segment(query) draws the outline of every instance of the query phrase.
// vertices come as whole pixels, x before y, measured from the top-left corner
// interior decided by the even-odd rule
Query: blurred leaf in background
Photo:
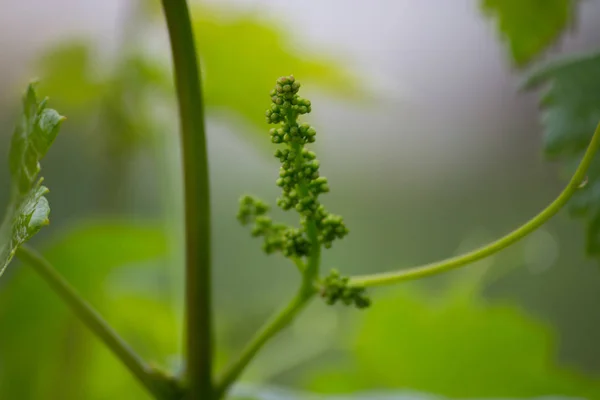
[[[588,54],[558,59],[536,67],[527,77],[524,88],[530,90],[545,87],[539,103],[543,109],[542,116],[544,153],[547,157],[564,160],[566,165],[565,171],[570,175],[574,171],[600,120],[600,55],[597,51]],[[488,15],[497,17],[499,29],[506,38],[513,59],[520,67],[528,63],[559,38],[568,27],[574,23],[576,11],[581,2],[574,0],[508,0],[483,0],[481,7]],[[600,161],[595,159],[589,171],[587,186],[575,194],[569,205],[572,215],[584,219],[586,228],[586,253],[594,258],[600,256]]]
[[[442,397],[423,394],[406,391],[372,391],[341,395],[323,395],[302,391],[298,391],[272,386],[260,386],[241,383],[232,388],[232,400],[443,400]]]
[[[555,341],[551,330],[511,304],[489,304],[460,283],[445,291],[428,292],[404,289],[377,299],[370,311],[359,316],[357,331],[343,347],[349,359],[332,363],[329,367],[311,371],[306,379],[309,388],[320,393],[347,393],[373,389],[386,390],[395,389],[412,390],[457,398],[530,397],[548,395],[579,396],[590,399],[600,397],[600,382],[577,374],[559,367],[555,360]]]
[[[155,111],[151,104],[156,95],[169,99],[171,88],[170,77],[166,69],[136,48],[130,49],[127,45],[111,66],[106,64],[92,44],[77,39],[57,44],[42,56],[39,62],[40,74],[42,78],[40,86],[46,93],[51,93],[55,100],[69,117],[70,123],[70,131],[85,137],[85,142],[90,144],[81,150],[98,160],[103,171],[103,180],[99,183],[104,189],[98,196],[100,202],[112,209],[118,209],[123,202],[122,189],[126,182],[128,168],[135,159],[132,155],[149,146],[156,131],[164,126],[155,115]]]
[[[338,97],[357,97],[360,93],[359,84],[349,71],[328,55],[300,51],[277,23],[250,15],[238,15],[230,10],[203,5],[192,9],[194,27],[203,70],[204,93],[209,111],[226,110],[237,114],[254,127],[238,133],[264,133],[264,105],[275,79],[279,76],[292,73],[311,83],[313,87],[323,89]],[[48,50],[39,60],[44,90],[63,103],[66,112],[99,124],[98,130],[106,136],[125,137],[138,133],[142,138],[146,126],[138,123],[151,116],[142,108],[144,95],[153,88],[159,88],[163,96],[171,92],[171,76],[165,62],[169,54],[166,49],[161,60],[143,49],[143,43],[129,43],[118,53],[113,66],[106,65],[105,58],[93,44],[74,39]],[[142,3],[135,13],[139,33],[162,28],[162,16],[159,10]],[[89,113],[96,113],[100,104],[114,112],[119,112],[123,115],[107,115],[99,121]],[[102,124],[112,123],[110,129]]]
[[[596,127],[600,122],[600,54],[591,54],[574,58],[559,60],[543,66],[531,73],[526,82],[526,89],[534,89],[542,86],[546,88],[539,102],[543,108],[542,121],[544,132],[543,145],[547,156],[564,160],[567,166],[566,171],[570,173],[574,170],[590,140]],[[596,257],[600,256],[600,161],[596,157],[588,173],[588,185],[576,193],[569,205],[573,215],[584,218],[586,222],[586,250],[589,255]]]
[[[539,104],[542,108],[543,142],[544,152],[547,157],[566,161],[566,173],[572,173],[586,148],[600,119],[600,56],[597,52],[584,55],[552,61],[536,67],[527,77],[524,88],[530,90],[545,87]],[[529,62],[554,42],[572,22],[579,2],[575,0],[553,0],[547,1],[525,0],[498,1],[494,0],[483,0],[482,8],[489,15],[495,15],[499,21],[499,29],[506,37],[514,60],[519,66]],[[600,257],[600,161],[594,160],[588,175],[589,183],[584,189],[576,193],[570,204],[571,215],[585,219],[586,227],[586,251],[589,256]]]
[[[578,0],[481,0],[481,7],[484,13],[489,16],[497,19],[498,28],[507,44],[513,59],[518,66],[522,66],[528,63],[554,43],[562,34],[565,29],[574,22],[575,9],[578,4]]]
[[[0,399],[22,399],[67,400],[120,398],[135,399],[148,399],[146,392],[113,356],[83,325],[33,271],[22,265],[15,270],[11,280],[0,292],[0,327],[17,326],[18,334],[12,329],[0,329]],[[122,335],[143,356],[166,364],[178,350],[178,336],[174,312],[167,301],[166,288],[144,292],[136,289],[166,256],[167,244],[163,233],[154,226],[104,222],[85,224],[73,229],[46,247],[45,255],[65,277]],[[124,293],[115,290],[115,273],[124,267],[138,266],[137,283]]]
[[[288,74],[294,74],[302,82],[310,82],[311,86],[330,92],[337,97],[354,98],[359,94],[358,82],[352,77],[347,69],[329,56],[309,52],[304,54],[295,47],[289,37],[274,21],[262,20],[248,15],[226,16],[205,7],[197,7],[192,10],[195,34],[205,78],[204,83],[204,92],[208,106],[214,108],[223,108],[238,113],[254,126],[262,134],[265,124],[265,103],[277,77]]]
[[[95,76],[94,66],[96,62],[91,51],[91,44],[83,41],[74,40],[56,45],[41,56],[38,62],[42,71],[43,80],[41,84],[45,92],[53,94],[57,101],[73,115],[79,118],[88,118],[90,113],[96,111],[98,97],[103,95],[107,90],[107,84],[102,78]]]
[[[93,136],[102,131],[102,137],[108,137],[118,141],[128,149],[133,145],[140,145],[140,139],[148,138],[148,132],[152,118],[147,104],[151,91],[159,91],[161,95],[167,95],[170,90],[171,81],[167,70],[150,57],[142,53],[140,49],[127,46],[120,52],[112,65],[103,60],[104,56],[90,43],[76,38],[58,44],[46,51],[37,62],[42,78],[40,86],[47,93],[51,93],[55,99],[77,123],[86,123],[90,129],[82,132]]]
[[[408,391],[395,391],[391,390],[381,391],[371,391],[340,395],[320,395],[307,392],[287,390],[282,388],[269,386],[263,387],[240,384],[232,390],[233,396],[232,400],[443,400],[447,398],[443,397]],[[582,400],[579,399],[555,396],[545,396],[541,398],[530,399],[532,400]],[[507,398],[496,399],[497,400],[511,400]]]
[[[123,38],[115,54],[107,54],[96,44],[77,37],[60,43],[46,51],[37,62],[43,92],[51,94],[56,104],[70,119],[69,133],[85,136],[85,152],[99,164],[102,171],[99,184],[105,188],[95,201],[102,210],[122,210],[131,183],[140,183],[129,176],[133,165],[145,155],[164,144],[165,136],[176,138],[177,123],[175,113],[169,48],[158,46],[157,34],[166,35],[161,12],[142,1],[133,4],[129,17],[124,19]],[[266,126],[264,119],[265,102],[276,78],[284,74],[294,73],[317,90],[322,89],[337,97],[359,97],[359,84],[343,65],[329,55],[300,51],[285,34],[285,29],[272,21],[220,7],[201,5],[193,8],[194,27],[203,69],[204,94],[209,115],[223,117],[242,138],[249,138],[261,148],[268,148],[270,142],[264,139]],[[163,156],[152,152],[152,157]]]

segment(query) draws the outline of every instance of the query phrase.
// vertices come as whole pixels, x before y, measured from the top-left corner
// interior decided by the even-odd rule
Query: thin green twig
[[[294,263],[294,264],[300,273],[304,273],[305,269],[306,271],[306,266],[302,260],[302,259],[297,257],[293,257],[292,260]]]
[[[266,323],[256,334],[247,345],[238,359],[227,369],[218,382],[215,389],[216,399],[221,399],[226,393],[230,386],[234,383],[261,348],[273,337],[291,323],[296,316],[314,295],[316,293],[315,282],[318,277],[321,257],[321,244],[318,237],[316,222],[312,218],[307,218],[306,225],[307,236],[310,244],[310,252],[305,265],[298,256],[292,259],[303,276],[301,286],[297,294],[288,304],[269,319]],[[301,168],[304,160],[302,144],[292,143],[292,149],[296,155],[295,161],[297,168]],[[308,197],[309,189],[305,181],[301,180],[297,185],[297,189],[301,196]],[[297,127],[297,115],[295,111],[289,110],[286,117],[289,125]]]
[[[537,215],[518,228],[497,240],[468,253],[441,261],[399,271],[352,277],[348,283],[352,286],[362,286],[367,287],[384,285],[422,278],[434,275],[458,268],[489,256],[509,246],[534,231],[541,226],[562,209],[576,191],[580,189],[585,181],[587,171],[600,145],[600,123],[594,133],[587,149],[578,167],[567,186],[553,202]]]
[[[313,282],[305,279],[300,289],[294,298],[283,308],[274,314],[256,334],[246,346],[237,361],[228,368],[217,383],[215,387],[215,399],[222,399],[230,387],[239,377],[250,362],[263,346],[273,337],[291,323],[294,319],[314,295],[316,292]]]
[[[50,263],[34,250],[23,245],[16,251],[16,256],[31,267],[38,274],[78,317],[113,353],[130,371],[148,391],[152,393],[156,399],[177,399],[175,385],[168,384],[166,380],[159,378],[155,370],[145,363],[104,319],[100,315],[90,304],[86,302],[66,280],[54,269]]]
[[[211,305],[211,260],[209,176],[205,129],[204,108],[201,89],[200,73],[189,12],[186,0],[161,0],[169,32],[173,59],[175,83],[179,107],[185,197],[186,267],[185,279],[186,283],[186,307],[187,383],[189,387],[188,399],[193,400],[209,400],[212,396],[212,349],[213,343]]]

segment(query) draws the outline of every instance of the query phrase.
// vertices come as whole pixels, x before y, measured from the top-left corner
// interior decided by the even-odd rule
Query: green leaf
[[[488,17],[497,19],[498,28],[507,44],[513,59],[517,65],[522,66],[528,63],[554,43],[573,20],[574,9],[577,4],[577,0],[482,0],[481,5],[482,10]]]
[[[44,196],[49,190],[41,184],[43,179],[39,177],[40,169],[39,161],[44,157],[57,136],[61,123],[65,119],[54,110],[46,107],[47,100],[38,101],[33,84],[29,84],[23,99],[23,110],[12,137],[9,153],[9,167],[12,181],[10,191],[10,202],[0,229],[0,276],[11,261],[18,247],[27,241],[43,227],[49,223],[48,219],[50,210],[47,200]]]
[[[87,117],[96,110],[98,104],[95,103],[99,94],[104,94],[108,88],[105,81],[94,73],[94,68],[98,61],[94,57],[92,44],[86,41],[74,39],[66,42],[62,42],[43,53],[37,61],[38,66],[42,74],[41,89],[58,97],[57,102],[61,109],[71,115],[77,116],[83,114]]]
[[[124,149],[128,150],[150,138],[155,121],[151,118],[154,112],[148,105],[152,95],[164,97],[170,93],[171,87],[170,77],[168,70],[149,57],[142,55],[138,48],[122,54],[108,74],[98,74],[97,65],[102,61],[96,56],[98,52],[92,44],[78,39],[74,39],[60,44],[46,51],[38,61],[40,73],[43,77],[42,88],[57,95],[60,108],[67,111],[74,122],[88,126],[80,132],[89,135],[88,140],[94,142],[101,140],[108,142],[108,150],[113,158]]]
[[[28,399],[95,400],[110,399],[147,400],[150,396],[113,355],[81,322],[61,301],[45,282],[26,266],[15,269],[9,284],[0,289],[0,326],[12,329],[0,329],[0,399]],[[52,242],[43,247],[43,254],[69,282],[75,288],[82,294],[143,358],[165,365],[178,350],[180,334],[177,330],[177,312],[169,301],[169,269],[165,260],[168,253],[167,238],[159,225],[104,220],[100,223],[92,221],[80,223],[62,234],[53,237]],[[162,283],[161,290],[154,286],[149,291],[142,287],[149,275],[157,277],[155,281]],[[133,268],[136,273],[122,273]]]
[[[530,90],[543,86],[545,90],[539,103],[543,109],[542,120],[544,131],[543,141],[544,151],[547,156],[564,160],[566,166],[565,171],[570,172],[574,170],[591,138],[596,127],[600,120],[600,53],[586,55],[552,62],[537,69],[527,79],[524,87]],[[588,172],[588,185],[574,195],[569,205],[573,215],[584,219],[586,224],[586,252],[592,256],[600,256],[600,159],[596,157]]]
[[[103,219],[102,221],[81,221],[67,231],[52,237],[52,242],[42,247],[44,256],[78,292],[84,294],[86,299],[135,350],[143,358],[175,372],[180,368],[181,322],[180,308],[177,303],[181,293],[175,292],[179,285],[176,269],[169,261],[170,248],[168,236],[160,224]],[[16,267],[8,285],[0,287],[0,326],[12,329],[0,329],[0,399],[104,400],[108,399],[151,400],[148,393],[105,345],[98,340],[64,304],[58,296],[28,266]],[[215,354],[219,364],[223,365],[228,352],[221,343]]]
[[[328,49],[303,51],[294,45],[283,24],[213,6],[193,6],[192,15],[198,50],[203,70],[203,85],[207,111],[212,115],[225,114],[229,121],[232,115],[239,121],[251,124],[254,129],[235,129],[241,135],[260,136],[262,143],[265,130],[264,112],[269,103],[268,93],[272,89],[273,77],[294,73],[316,90],[323,90],[338,98],[356,98],[361,92],[358,82],[341,62],[330,55]],[[139,43],[128,43],[118,55],[109,73],[99,74],[97,66],[104,64],[93,55],[102,54],[89,43],[76,38],[49,49],[38,62],[45,90],[51,90],[60,100],[61,109],[67,110],[72,120],[93,122],[93,128],[82,129],[83,132],[102,132],[94,136],[114,143],[111,148],[125,147],[124,141],[134,141],[138,144],[151,136],[147,133],[152,129],[163,129],[170,125],[156,118],[156,107],[150,107],[148,98],[157,94],[163,98],[172,94],[171,73],[160,60],[140,51],[143,46]],[[152,12],[142,10],[137,17],[145,23],[163,23],[162,9],[152,7]],[[99,109],[104,118],[93,118]],[[149,7],[143,2],[140,7]]]
[[[269,98],[265,93],[269,93],[273,85],[273,77],[292,74],[297,75],[302,82],[311,82],[311,86],[326,90],[338,97],[349,98],[356,97],[360,92],[357,80],[353,78],[346,68],[329,55],[313,51],[305,52],[293,45],[284,25],[274,21],[259,19],[252,15],[228,15],[225,19],[218,9],[212,9],[202,6],[195,6],[192,11],[195,36],[203,70],[203,87],[207,105],[214,110],[225,108],[235,112],[261,130],[261,136],[265,126],[264,114]]]
[[[451,398],[506,397],[522,398],[547,395],[600,398],[600,384],[557,365],[556,361],[554,336],[548,327],[532,318],[510,304],[486,304],[483,299],[474,298],[472,291],[458,287],[444,293],[437,289],[435,294],[408,290],[406,286],[402,291],[389,297],[376,299],[372,308],[362,315],[357,331],[345,345],[348,359],[332,363],[328,368],[312,371],[308,379],[310,389],[323,393],[355,392],[372,388],[412,390],[425,393],[433,393]]]

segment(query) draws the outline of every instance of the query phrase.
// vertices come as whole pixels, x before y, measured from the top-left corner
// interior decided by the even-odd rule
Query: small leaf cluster
[[[364,287],[359,287],[349,286],[349,277],[342,277],[337,270],[333,269],[327,277],[322,281],[321,296],[327,304],[332,305],[339,301],[345,305],[353,305],[360,309],[369,307],[371,303],[370,299],[366,296]]]
[[[11,179],[10,202],[0,228],[0,276],[12,259],[18,247],[27,241],[43,227],[49,224],[50,207],[45,196],[49,190],[42,185],[43,179],[39,176],[41,169],[39,162],[46,154],[53,143],[65,118],[56,111],[47,107],[47,99],[38,100],[34,84],[30,84],[25,92],[22,102],[23,110],[12,136],[9,152],[9,167]]]

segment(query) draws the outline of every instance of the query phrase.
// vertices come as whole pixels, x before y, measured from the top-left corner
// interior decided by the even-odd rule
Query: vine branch
[[[497,240],[465,254],[421,266],[399,271],[352,277],[349,282],[349,286],[360,287],[371,287],[397,283],[431,276],[461,267],[489,256],[511,245],[537,229],[558,213],[574,194],[585,183],[587,171],[600,145],[600,123],[596,129],[579,165],[566,187],[552,203],[542,211],[523,225]]]
[[[305,271],[305,276],[302,286],[294,298],[283,308],[274,314],[255,335],[245,347],[237,361],[230,366],[223,374],[221,378],[216,385],[215,392],[215,398],[219,399],[223,398],[230,387],[239,377],[250,362],[265,344],[278,333],[291,323],[294,319],[314,295],[316,292],[312,279],[308,279]]]
[[[54,269],[50,263],[34,250],[26,246],[22,246],[16,251],[16,256],[33,269],[65,303],[77,316],[113,353],[130,371],[146,389],[158,399],[174,399],[176,389],[174,381],[169,383],[166,377],[160,377],[157,372],[145,363],[91,305],[85,301],[69,283]]]

